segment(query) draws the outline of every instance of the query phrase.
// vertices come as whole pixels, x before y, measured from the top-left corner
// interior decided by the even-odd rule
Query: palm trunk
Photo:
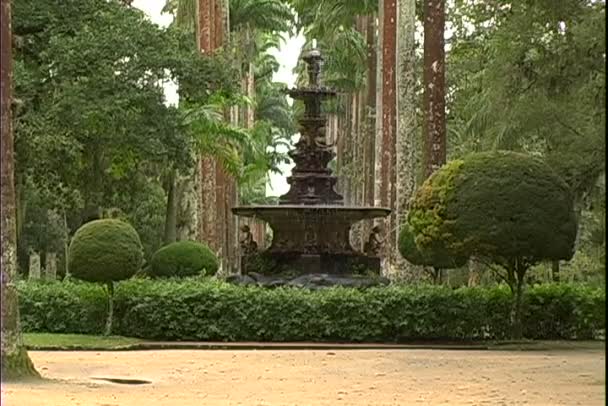
[[[167,245],[176,241],[177,237],[177,221],[178,207],[177,184],[176,186],[177,178],[177,174],[175,169],[171,169],[167,181],[167,197],[164,234],[164,244]]]
[[[40,254],[31,250],[29,257],[28,280],[40,280],[41,276],[41,261]]]
[[[473,287],[479,285],[481,277],[482,268],[482,264],[474,258],[470,258],[468,265],[468,276],[467,287]]]
[[[216,158],[209,156],[201,156],[199,166],[200,176],[199,209],[199,239],[208,244],[211,249],[217,253],[222,251],[226,225],[218,209],[218,188],[220,199],[223,195],[224,183],[218,183],[218,164]],[[222,21],[218,17],[218,9],[221,13],[223,8],[216,2],[220,0],[199,0],[197,4],[197,43],[201,52],[205,54],[211,54],[219,46],[222,39],[216,36],[223,35]]]
[[[362,198],[363,205],[368,206],[374,206],[374,177],[375,155],[376,95],[377,56],[376,47],[376,30],[375,15],[366,16],[367,69],[367,73],[365,89],[364,113],[361,118],[365,120],[362,130],[363,134],[363,155],[362,159],[364,167],[363,171]],[[361,229],[362,239],[365,241],[370,234],[373,221],[366,220],[362,222]]]
[[[396,212],[395,208],[396,194],[396,106],[397,99],[396,90],[396,39],[397,27],[396,23],[397,15],[396,0],[385,0],[380,2],[382,37],[381,103],[376,104],[382,106],[382,125],[380,143],[381,152],[377,163],[379,175],[377,191],[379,195],[376,199],[381,206],[393,209],[385,224],[382,237],[385,241],[385,250],[384,273],[393,273],[394,257],[393,253],[396,248]]]
[[[553,261],[552,262],[552,278],[553,282],[560,282],[560,264],[559,260],[555,260]]]
[[[445,0],[424,0],[424,72],[423,76],[424,90],[425,145],[424,150],[424,161],[425,177],[429,176],[446,162],[446,132],[445,109],[445,61],[444,38],[445,14]]]
[[[45,259],[45,279],[48,281],[55,281],[57,278],[57,256],[55,252],[46,252]]]
[[[416,176],[417,172],[416,151],[419,147],[417,139],[416,126],[416,98],[415,89],[416,85],[415,68],[416,59],[415,50],[415,33],[416,27],[415,0],[399,0],[398,7],[398,33],[397,46],[398,52],[397,73],[398,101],[397,148],[396,152],[397,160],[397,178],[396,187],[397,191],[396,208],[396,233],[398,234],[400,226],[406,222],[410,202],[416,190]],[[399,268],[407,279],[411,280],[420,278],[422,270],[405,261],[396,249],[394,254]]]
[[[0,182],[0,194],[2,202],[0,209],[1,248],[0,259],[1,306],[0,313],[1,332],[0,351],[1,377],[2,381],[6,381],[34,377],[40,377],[28,355],[22,340],[19,318],[19,309],[17,292],[14,282],[17,272],[16,221],[14,177],[14,153],[11,110],[12,94],[12,51],[11,46],[12,36],[10,23],[11,19],[11,0],[1,0],[0,17],[0,110],[0,116],[2,124],[0,131],[1,143]]]

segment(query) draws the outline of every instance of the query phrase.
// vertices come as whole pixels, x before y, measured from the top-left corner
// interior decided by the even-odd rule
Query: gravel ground
[[[458,405],[575,405],[592,406],[605,404],[605,351],[596,349],[571,351],[473,351],[417,350],[309,350],[219,351],[185,350],[107,352],[57,352],[29,351],[37,369],[49,380],[39,383],[2,384],[2,406],[214,406],[218,405],[269,406],[351,405],[355,406]],[[151,383],[140,385],[120,384],[92,379],[101,377],[146,380]]]

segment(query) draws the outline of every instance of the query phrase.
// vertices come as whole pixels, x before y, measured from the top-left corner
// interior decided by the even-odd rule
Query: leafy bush
[[[416,194],[408,219],[415,236],[416,245],[424,251],[431,250],[438,243],[456,255],[470,256],[475,255],[490,258],[496,263],[508,267],[510,263],[518,260],[532,264],[545,260],[569,260],[574,253],[574,242],[577,226],[572,197],[567,185],[549,166],[539,159],[523,154],[511,152],[474,153],[462,160],[450,162],[427,179]]]
[[[155,277],[185,277],[199,275],[204,271],[206,275],[212,275],[216,273],[218,268],[218,262],[216,256],[206,245],[193,241],[179,241],[168,245],[158,250],[152,257],[150,265],[149,274]]]
[[[108,308],[107,294],[102,286],[78,281],[53,282],[35,281],[26,282],[22,281],[17,284],[19,297],[21,328],[26,332],[72,333],[79,334],[101,334],[104,330]]]
[[[160,340],[286,341],[391,342],[405,342],[415,340],[464,340],[505,339],[510,337],[509,315],[512,297],[507,286],[451,289],[443,286],[393,286],[363,290],[336,288],[318,291],[285,288],[271,289],[238,286],[211,280],[203,282],[199,279],[167,280],[127,280],[118,284],[115,294],[114,334]],[[525,337],[538,339],[592,339],[605,327],[605,290],[572,284],[532,286],[524,293],[523,308]],[[26,331],[49,331],[67,333],[101,331],[106,308],[102,289],[84,284],[42,284],[21,283],[20,287],[22,316]]]
[[[508,284],[515,296],[512,312],[513,337],[518,338],[522,336],[522,292],[526,272],[532,266],[544,260],[569,260],[573,256],[577,225],[572,194],[568,186],[551,167],[541,160],[524,154],[504,151],[471,154],[463,160],[454,161],[444,166],[425,181],[416,194],[407,220],[415,236],[415,244],[425,258],[437,258],[446,256],[467,258],[474,255],[499,265],[504,271],[502,277]]]
[[[428,266],[432,266],[439,269],[451,269],[464,266],[469,259],[465,256],[453,256],[443,247],[434,247],[432,250],[423,252],[418,248],[415,242],[415,236],[409,224],[405,222],[402,226],[399,232],[399,238],[398,245],[400,254],[409,262],[415,265]]]
[[[123,221],[112,219],[90,221],[77,230],[70,244],[68,254],[68,271],[76,278],[91,282],[101,282],[105,283],[122,280],[129,278],[141,268],[143,260],[143,249],[139,236],[133,227]]]

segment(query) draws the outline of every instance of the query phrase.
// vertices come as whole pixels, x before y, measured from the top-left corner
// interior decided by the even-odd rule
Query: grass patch
[[[103,350],[121,349],[143,342],[139,339],[119,336],[102,336],[71,334],[32,333],[24,333],[24,342],[27,348],[31,350],[41,350],[62,349]]]

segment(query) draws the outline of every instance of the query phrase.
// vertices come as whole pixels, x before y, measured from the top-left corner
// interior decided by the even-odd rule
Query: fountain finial
[[[324,59],[321,54],[320,49],[314,48],[305,53],[302,59],[308,64],[309,87],[318,88],[320,87],[319,79],[321,67],[321,63]]]

